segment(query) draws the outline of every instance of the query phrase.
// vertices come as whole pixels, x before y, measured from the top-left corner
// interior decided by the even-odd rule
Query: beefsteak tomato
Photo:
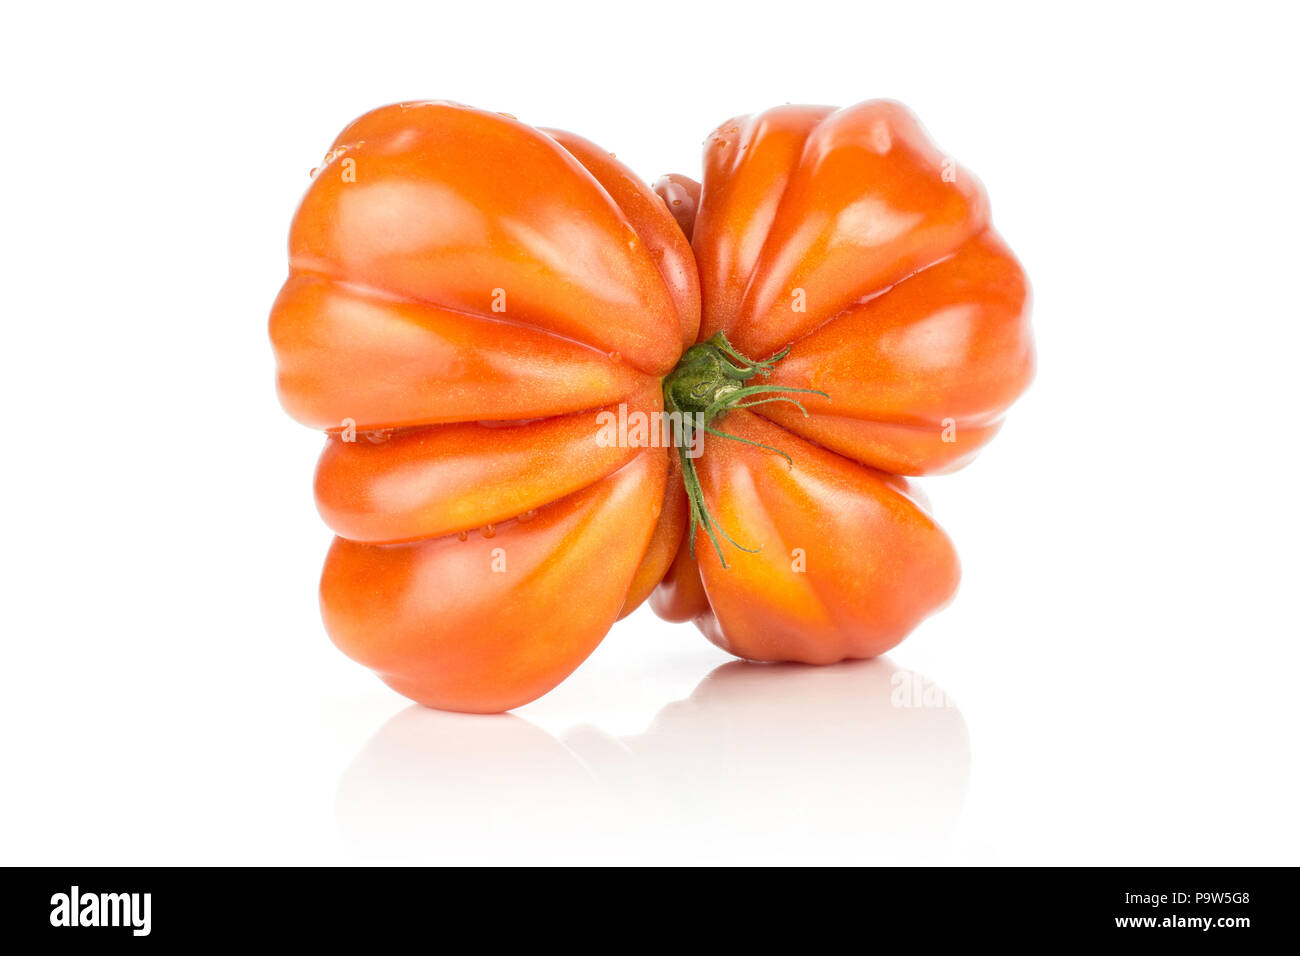
[[[316,475],[316,503],[336,536],[321,579],[322,614],[333,641],[400,692],[430,707],[479,712],[509,710],[549,691],[588,655],[615,621],[649,596],[661,617],[695,621],[712,641],[743,658],[822,663],[883,653],[950,597],[959,576],[953,548],[905,477],[960,468],[989,439],[1032,373],[1027,286],[1019,266],[991,230],[982,189],[936,150],[903,107],[880,101],[849,108],[785,107],[722,124],[707,143],[704,183],[669,175],[650,189],[612,155],[582,138],[447,102],[388,106],[358,119],[337,138],[296,213],[290,236],[290,273],[270,316],[281,400],[292,416],[328,434]],[[702,446],[595,440],[609,420],[665,411],[692,417],[706,430]]]
[[[665,200],[678,199],[679,223],[691,233],[702,292],[701,342],[723,340],[741,355],[781,354],[765,381],[772,390],[729,412],[722,427],[738,441],[710,436],[697,470],[700,505],[737,546],[696,549],[689,534],[651,602],[669,620],[694,619],[709,640],[744,659],[820,663],[879,655],[893,646],[954,593],[960,572],[951,542],[929,515],[925,499],[904,477],[959,469],[996,433],[1005,411],[1029,383],[1034,367],[1027,280],[1016,260],[991,228],[987,198],[978,182],[935,148],[912,115],[893,101],[870,101],[846,109],[789,105],[724,122],[706,141],[702,188],[674,176],[656,184]]]
[[[547,692],[585,659],[620,614],[648,596],[674,557],[685,520],[685,498],[668,479],[675,460],[666,448],[602,446],[594,440],[606,409],[655,414],[662,406],[661,381],[698,333],[699,308],[697,272],[687,240],[661,200],[613,156],[573,134],[533,129],[507,116],[437,101],[383,107],[356,120],[336,140],[297,210],[290,233],[290,273],[269,319],[282,404],[297,420],[328,432],[314,482],[320,514],[336,533],[320,583],[324,622],[334,642],[400,692],[430,707],[476,712],[509,710]]]

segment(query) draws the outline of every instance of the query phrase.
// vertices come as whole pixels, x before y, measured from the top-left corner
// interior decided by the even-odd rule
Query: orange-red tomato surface
[[[315,480],[319,511],[336,534],[321,580],[322,613],[333,641],[400,692],[428,706],[481,713],[511,709],[548,692],[584,660],[618,618],[646,599],[668,620],[694,620],[711,640],[742,658],[822,663],[883,653],[952,595],[959,573],[953,548],[905,477],[958,469],[996,432],[1003,413],[1032,377],[1027,282],[991,226],[979,183],[942,156],[902,106],[874,101],[846,109],[784,107],[723,124],[707,142],[703,183],[668,175],[649,188],[610,153],[573,134],[531,128],[506,115],[433,101],[385,107],[361,117],[339,135],[298,209],[290,234],[290,273],[270,316],[282,404],[298,420],[328,433]],[[762,380],[795,398],[726,411],[713,426],[742,441],[709,434],[692,469],[713,522],[739,546],[697,535],[693,555],[683,459],[675,449],[598,443],[601,412],[661,412],[665,381],[692,346],[721,334],[743,355],[761,360],[790,349]]]
[[[683,548],[651,603],[668,620],[694,619],[709,639],[744,659],[818,663],[879,655],[893,646],[954,593],[960,572],[950,541],[929,515],[924,500],[901,476],[940,473],[962,467],[996,432],[1006,409],[1029,384],[1034,366],[1027,283],[1020,266],[990,226],[988,203],[979,182],[937,150],[909,111],[894,102],[872,101],[848,108],[786,106],[723,123],[706,141],[703,189],[660,181],[661,193],[681,190],[703,293],[701,341],[720,331],[750,357],[790,349],[772,373],[771,384],[827,393],[799,395],[803,409],[779,401],[728,415],[722,429],[787,451],[792,463],[752,445],[709,439],[700,466],[703,489],[717,523],[757,553],[726,550],[727,569],[711,547]]]

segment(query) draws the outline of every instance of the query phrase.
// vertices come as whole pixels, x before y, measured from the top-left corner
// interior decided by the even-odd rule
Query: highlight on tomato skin
[[[688,241],[692,238],[700,198],[701,184],[685,176],[677,174],[666,174],[655,181],[653,185],[654,191],[668,207],[682,232]]]
[[[520,706],[556,686],[591,652],[616,620],[646,598],[673,559],[686,514],[668,480],[668,448],[603,447],[593,441],[598,413],[616,409],[653,415],[662,408],[660,382],[699,330],[698,278],[691,247],[664,203],[615,157],[579,136],[531,128],[511,117],[442,101],[385,106],[354,121],[334,141],[292,220],[289,275],[269,318],[282,403],[293,417],[328,434],[316,477],[317,504],[337,534],[321,579],[321,604],[326,627],[336,644],[400,692],[430,707],[490,713]]]
[[[658,518],[658,508],[645,506],[663,497],[668,457],[646,451],[608,478],[539,509],[526,520],[518,518],[481,532],[424,539],[397,545],[373,545],[337,537],[328,557],[321,582],[321,605],[328,633],[343,652],[376,671],[392,688],[424,705],[446,710],[492,713],[519,707],[552,689],[591,653],[615,621]]]
[[[980,183],[933,144],[911,112],[893,101],[869,101],[846,108],[789,105],[726,121],[705,142],[703,183],[676,177],[655,184],[662,196],[690,197],[688,222],[701,282],[701,341],[723,339],[749,361],[780,355],[763,381],[774,395],[717,422],[734,440],[709,435],[697,470],[700,498],[714,524],[735,541],[684,543],[651,606],[668,621],[693,620],[711,641],[748,660],[818,663],[882,654],[952,598],[960,571],[952,544],[930,517],[924,501],[901,476],[941,474],[962,468],[998,432],[1007,409],[1028,386],[1034,371],[1028,283],[1018,262],[991,226],[988,200]]]
[[[611,153],[574,133],[529,127],[510,116],[443,102],[398,103],[361,116],[335,140],[293,219],[289,272],[269,319],[282,404],[295,419],[327,433],[314,484],[320,514],[337,535],[321,579],[321,611],[333,642],[399,692],[432,708],[488,713],[515,708],[551,690],[588,656],[614,623],[647,600],[662,619],[693,622],[715,644],[744,659],[822,664],[883,654],[954,596],[960,573],[954,548],[909,477],[959,470],[992,438],[1034,373],[1028,281],[994,228],[981,184],[933,145],[914,117],[897,102],[871,101],[843,109],[789,105],[722,123],[706,142],[702,183],[674,173],[648,186]],[[694,440],[671,446],[592,441],[601,417],[632,413],[694,421]]]

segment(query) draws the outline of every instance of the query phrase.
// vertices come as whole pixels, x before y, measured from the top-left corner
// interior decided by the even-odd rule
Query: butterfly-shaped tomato
[[[319,510],[337,534],[320,585],[325,624],[336,643],[402,693],[432,707],[471,711],[509,710],[546,692],[582,662],[613,624],[653,592],[654,609],[670,620],[694,619],[712,641],[744,658],[822,663],[884,652],[951,596],[959,573],[953,548],[905,477],[959,468],[986,442],[1033,373],[1025,279],[992,229],[981,187],[936,150],[901,106],[876,101],[845,110],[789,106],[724,124],[709,140],[703,184],[668,176],[650,190],[610,154],[574,135],[529,127],[508,116],[446,103],[406,103],[370,112],[337,139],[298,210],[290,237],[290,274],[270,317],[283,405],[299,420],[328,432],[315,483]],[[601,441],[610,420],[653,419],[667,412],[683,424],[673,448],[634,430]]]

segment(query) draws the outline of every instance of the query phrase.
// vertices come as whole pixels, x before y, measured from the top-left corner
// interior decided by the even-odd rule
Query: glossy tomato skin
[[[316,502],[336,537],[321,580],[322,613],[333,641],[400,692],[430,707],[477,712],[508,710],[547,692],[587,656],[614,622],[646,599],[667,620],[692,620],[719,646],[750,660],[820,663],[884,653],[953,595],[960,574],[953,547],[906,476],[961,468],[997,431],[1003,414],[1033,376],[1028,286],[1019,265],[991,227],[983,188],[933,146],[910,114],[895,103],[870,102],[846,109],[788,106],[723,123],[706,144],[704,183],[667,175],[651,189],[602,148],[571,133],[534,129],[506,116],[447,103],[398,104],[364,115],[338,137],[294,218],[289,275],[271,314],[281,399],[293,416],[328,433],[316,476]],[[785,352],[765,384],[797,390],[807,413],[779,401],[729,413],[715,424],[742,442],[709,436],[697,468],[704,499],[717,523],[740,544],[716,553],[701,533],[692,552],[681,461],[665,450],[592,442],[602,412],[661,410],[663,380],[687,348],[720,332],[752,359]]]
[[[732,435],[782,449],[792,462],[763,449],[708,435],[699,468],[704,494],[717,523],[753,553],[722,545],[728,568],[701,535],[692,555],[685,541],[651,606],[669,620],[693,619],[713,642],[745,659],[823,663],[884,653],[952,597],[960,572],[951,543],[930,517],[924,499],[902,476],[942,473],[964,466],[996,432],[1005,411],[1033,378],[1034,358],[1029,322],[1029,288],[1021,267],[990,225],[988,201],[980,184],[935,147],[910,112],[895,102],[872,101],[847,108],[785,106],[725,122],[705,141],[705,178],[697,194],[682,176],[656,184],[661,195],[694,198],[687,220],[702,284],[701,342],[719,332],[751,359],[788,351],[766,383],[827,393],[797,395],[807,413],[782,401],[728,414],[717,426]]]
[[[1028,385],[1034,368],[1027,285],[1022,269],[990,226],[988,201],[979,182],[935,147],[912,115],[898,103],[872,100],[843,110],[792,105],[724,123],[705,145],[705,177],[693,238],[704,303],[701,339],[723,330],[744,353],[762,357],[790,345],[773,382],[827,391],[831,398],[808,397],[809,419],[778,404],[765,406],[762,413],[863,463],[901,474],[929,474],[958,468],[991,438],[1006,409]]]
[[[687,240],[691,239],[698,210],[701,191],[701,184],[685,176],[677,174],[668,174],[657,179],[653,187],[655,192],[667,206]]]
[[[551,690],[592,652],[619,614],[658,517],[657,504],[664,492],[667,457],[647,450],[610,477],[492,529],[391,545],[370,545],[337,537],[327,559],[321,583],[322,614],[332,639],[345,653],[376,671],[393,689],[429,707],[468,712],[499,712],[515,708]]]
[[[510,117],[446,102],[394,104],[362,116],[337,138],[297,211],[290,235],[290,272],[269,321],[282,402],[294,418],[328,433],[315,480],[319,511],[337,535],[322,576],[320,603],[333,641],[402,693],[430,707],[488,713],[518,707],[551,689],[590,653],[616,618],[644,599],[672,561],[686,516],[679,488],[668,484],[669,451],[597,443],[601,411],[658,412],[661,380],[699,331],[698,279],[689,243],[660,199],[610,154],[572,134],[534,129]]]
[[[865,467],[802,439],[752,413],[737,410],[727,417],[726,430],[743,439],[783,448],[794,464],[755,446],[731,441],[719,442],[702,459],[701,480],[713,514],[749,550],[725,549],[727,568],[710,547],[697,547],[696,554],[710,611],[695,618],[708,638],[743,659],[827,664],[848,658],[872,658],[894,647],[926,617],[950,601],[959,581],[959,564],[950,540],[929,515],[924,497],[903,478]]]

